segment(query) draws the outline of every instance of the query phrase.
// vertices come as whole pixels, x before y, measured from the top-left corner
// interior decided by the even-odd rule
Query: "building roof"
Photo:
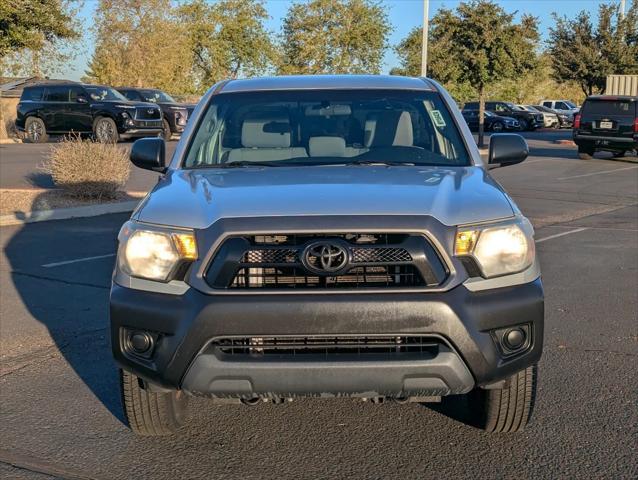
[[[230,80],[222,86],[218,93],[276,90],[332,89],[381,89],[404,90],[435,90],[434,85],[428,79],[387,75],[300,75],[298,76],[280,76]]]

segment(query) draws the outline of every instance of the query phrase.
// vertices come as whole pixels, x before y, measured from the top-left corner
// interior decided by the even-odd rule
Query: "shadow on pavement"
[[[51,175],[47,173],[43,172],[32,172],[27,175],[26,180],[33,186],[39,188],[45,188],[47,189],[55,187]]]
[[[108,301],[114,257],[108,257],[99,261],[61,265],[54,268],[46,267],[47,263],[114,253],[116,249],[116,238],[120,226],[128,217],[128,213],[98,217],[23,224],[6,242],[5,252],[10,268],[11,280],[21,301],[28,313],[24,321],[30,321],[28,315],[45,326],[58,351],[82,382],[113,416],[125,424],[120,398],[118,372],[111,355],[108,315]],[[16,336],[21,334],[20,324],[12,324]],[[51,391],[55,394],[55,379],[51,378]],[[37,198],[33,203],[44,202],[47,198]],[[6,322],[3,328],[7,331]]]

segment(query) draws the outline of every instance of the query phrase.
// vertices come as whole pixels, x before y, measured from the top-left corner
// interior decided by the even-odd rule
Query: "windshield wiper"
[[[233,162],[220,164],[217,168],[233,168],[255,166],[260,166],[275,167],[282,166],[282,163],[278,161],[276,162],[264,162],[242,161],[235,161]]]
[[[345,164],[347,165],[371,165],[394,166],[414,166],[417,165],[413,162],[395,162],[391,161],[371,160],[354,160]]]

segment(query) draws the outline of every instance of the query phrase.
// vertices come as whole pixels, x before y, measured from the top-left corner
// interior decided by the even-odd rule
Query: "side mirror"
[[[524,138],[517,134],[493,134],[490,138],[488,161],[489,166],[507,166],[517,164],[525,160],[529,153],[529,148]]]
[[[131,150],[130,157],[131,162],[136,166],[140,168],[162,173],[166,172],[167,168],[165,164],[165,139],[153,137],[155,138],[144,138],[136,140],[133,145]]]
[[[84,104],[88,103],[88,99],[83,95],[78,95],[76,99],[76,102],[79,103]]]

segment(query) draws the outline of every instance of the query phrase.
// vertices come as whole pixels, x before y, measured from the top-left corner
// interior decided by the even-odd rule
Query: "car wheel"
[[[166,142],[170,141],[172,136],[170,126],[167,120],[163,119],[162,125],[163,129],[161,136]]]
[[[131,429],[135,434],[143,436],[165,436],[173,433],[185,423],[188,408],[188,398],[183,391],[155,392],[143,387],[143,383],[140,378],[124,370],[120,370],[120,377],[121,393],[125,416]]]
[[[25,126],[26,138],[29,143],[45,143],[48,139],[48,135],[46,132],[46,127],[44,123],[40,118],[34,117],[30,117],[26,119]]]
[[[626,150],[623,150],[619,151],[613,152],[613,157],[616,158],[620,158],[622,157],[626,154]]]
[[[525,119],[520,119],[519,121],[519,125],[521,130],[524,131],[528,130],[529,124],[527,120]]]
[[[117,143],[119,139],[119,135],[116,124],[111,118],[105,117],[101,117],[94,122],[93,129],[94,136],[97,141],[103,143]]]
[[[586,160],[591,159],[595,152],[594,148],[582,146],[578,146],[578,155],[580,159]]]
[[[486,389],[476,388],[468,394],[468,398],[470,406],[471,422],[477,427],[489,432],[516,432],[522,430],[528,423],[532,415],[536,396],[537,374],[537,365],[533,365],[513,375],[506,380],[505,385],[502,389]]]
[[[504,125],[500,122],[494,122],[491,127],[491,130],[496,133],[502,132],[504,128]]]

